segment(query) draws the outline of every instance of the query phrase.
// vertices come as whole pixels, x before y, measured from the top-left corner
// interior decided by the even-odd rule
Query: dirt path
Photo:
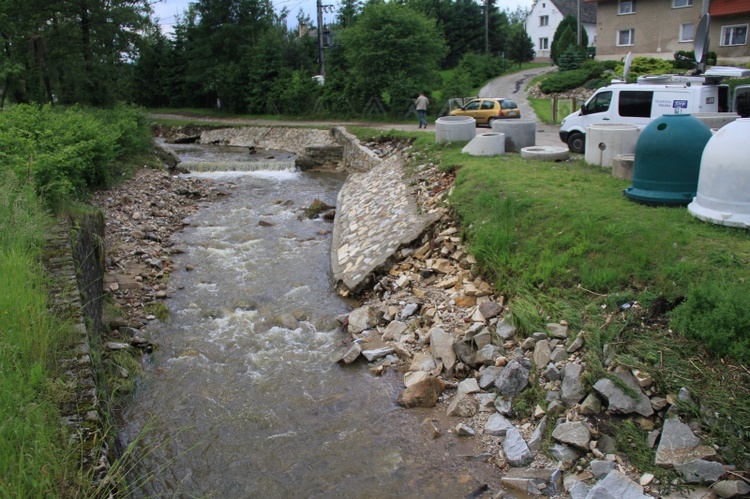
[[[479,92],[479,97],[502,97],[511,98],[515,100],[519,106],[522,118],[529,119],[539,122],[526,97],[525,90],[530,81],[537,76],[547,73],[556,69],[554,66],[545,66],[515,73],[504,75],[494,79],[485,85]]]
[[[534,77],[556,69],[552,65],[500,76],[491,81],[480,90],[478,96],[483,97],[506,97],[513,98],[519,104],[523,119],[532,119],[537,122],[537,134],[536,145],[551,146],[559,146],[563,145],[558,136],[559,126],[542,124],[538,119],[526,98],[525,91],[527,85]],[[421,132],[434,132],[434,121],[425,129],[417,129],[417,119],[413,123],[387,123],[356,121],[344,121],[316,120],[306,121],[233,118],[227,117],[211,117],[188,113],[153,113],[149,115],[152,119],[186,120],[198,123],[224,123],[234,125],[268,126],[329,127],[337,126],[354,127],[363,127],[381,130],[393,130]]]

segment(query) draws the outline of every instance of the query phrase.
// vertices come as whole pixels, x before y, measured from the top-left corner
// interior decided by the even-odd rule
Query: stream
[[[338,174],[299,172],[289,168],[290,158],[279,154],[279,170],[267,170],[274,164],[264,159],[262,169],[244,165],[248,149],[190,145],[174,147],[185,163],[209,162],[213,171],[190,174],[227,185],[231,195],[201,207],[184,230],[174,236],[174,242],[187,250],[173,259],[178,269],[170,276],[169,321],[151,323],[147,331],[160,348],[144,358],[144,373],[134,396],[121,415],[119,445],[133,445],[137,460],[129,474],[132,497],[466,497],[487,483],[491,465],[464,457],[473,453],[469,439],[455,437],[445,416],[437,423],[443,436],[433,439],[420,429],[425,417],[435,417],[433,411],[401,409],[395,402],[401,386],[401,376],[389,368],[383,377],[375,377],[364,363],[342,367],[330,360],[344,338],[335,318],[352,310],[333,290],[329,258],[332,223],[300,217],[302,211],[316,198],[334,206],[345,176]],[[219,171],[222,161],[230,165],[233,172]]]

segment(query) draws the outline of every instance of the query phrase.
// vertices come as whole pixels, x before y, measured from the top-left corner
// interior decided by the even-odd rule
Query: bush
[[[673,64],[675,69],[693,69],[697,67],[697,63],[695,61],[695,55],[693,50],[689,51],[684,50],[675,52]],[[717,55],[714,51],[709,51],[706,56],[706,63],[709,65],[715,65],[717,61]]]
[[[468,75],[472,88],[478,87],[483,84],[488,80],[500,75],[504,72],[503,59],[488,55],[480,55],[472,53],[468,53],[463,56],[456,69],[457,71]]]
[[[540,84],[541,91],[545,93],[550,93],[563,92],[584,85],[590,78],[590,72],[585,69],[575,69],[577,70],[566,71],[552,74]]]
[[[689,292],[685,301],[672,312],[671,327],[688,337],[702,342],[710,353],[721,357],[731,357],[742,363],[750,363],[750,310],[747,306],[746,298],[750,292],[750,282],[722,282],[712,281],[706,284],[696,286]]]
[[[33,181],[36,191],[43,196],[49,207],[61,202],[84,198],[90,189],[106,187],[118,176],[122,161],[130,155],[146,152],[150,146],[151,138],[144,116],[137,108],[121,106],[108,110],[91,110],[75,107],[60,109],[44,106],[18,105],[0,114],[0,170],[12,172],[22,182]]]
[[[674,72],[672,61],[654,58],[642,57],[633,58],[629,73],[628,80],[630,82],[635,82],[638,76],[644,75],[667,74]],[[617,75],[623,75],[624,66],[624,62],[618,64],[614,71]]]

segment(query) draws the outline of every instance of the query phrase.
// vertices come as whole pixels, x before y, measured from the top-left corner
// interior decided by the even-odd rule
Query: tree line
[[[261,114],[363,113],[370,108],[397,114],[420,91],[466,95],[479,80],[501,74],[510,63],[530,61],[534,57],[531,41],[523,28],[524,10],[502,11],[490,0],[485,20],[485,5],[472,0],[369,0],[343,0],[329,29],[334,35],[334,44],[325,50],[325,85],[320,85],[312,77],[319,73],[317,28],[301,10],[296,16],[298,29],[288,28],[288,10],[275,11],[270,0],[198,0],[189,4],[168,36],[159,29],[148,0],[4,0],[0,6],[0,103],[52,103],[106,106],[125,101],[151,107],[215,107],[229,112]],[[456,69],[449,78],[442,78],[442,71]]]

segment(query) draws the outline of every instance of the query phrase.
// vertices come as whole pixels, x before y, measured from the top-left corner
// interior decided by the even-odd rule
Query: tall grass
[[[50,222],[30,183],[21,184],[12,173],[0,171],[0,497],[46,497],[59,496],[63,490],[76,482],[76,463],[71,461],[71,452],[59,423],[56,391],[54,354],[66,345],[66,326],[49,315],[45,273],[39,262],[44,233]]]

